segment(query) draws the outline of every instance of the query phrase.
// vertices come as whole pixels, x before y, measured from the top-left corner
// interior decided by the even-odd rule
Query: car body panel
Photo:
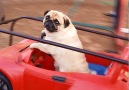
[[[128,86],[127,82],[121,81],[123,80],[118,80],[112,81],[112,79],[110,76],[111,74],[103,76],[101,75],[97,75],[81,73],[73,73],[64,72],[60,72],[54,71],[54,64],[52,67],[46,68],[40,68],[30,64],[31,63],[27,60],[30,59],[30,56],[28,55],[32,54],[31,50],[28,48],[25,50],[21,52],[21,50],[29,45],[35,41],[29,40],[25,40],[21,42],[12,46],[0,50],[0,72],[1,72],[7,76],[11,83],[13,88],[13,90],[87,90],[123,90],[128,90]],[[96,59],[95,63],[97,64],[100,62],[101,65],[109,66],[111,63],[111,61],[104,59],[100,58],[96,58],[95,56],[90,55],[86,55],[87,57],[88,62],[93,62],[92,60],[93,58]],[[51,56],[47,56],[46,61],[47,63],[43,63],[43,65],[47,64],[51,64],[48,66],[52,66],[50,65],[53,64]],[[61,82],[60,79],[54,79],[54,77],[61,78],[61,79],[64,78],[63,82],[62,80]],[[111,72],[112,74],[112,69],[109,73]],[[48,68],[52,68],[51,70]],[[102,62],[103,60],[104,62],[104,63]]]

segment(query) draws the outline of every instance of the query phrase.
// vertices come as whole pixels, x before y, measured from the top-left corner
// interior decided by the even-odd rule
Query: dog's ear
[[[68,19],[64,17],[64,28],[67,28],[68,27],[70,23]]]
[[[48,10],[44,12],[44,17],[49,11],[51,10]]]

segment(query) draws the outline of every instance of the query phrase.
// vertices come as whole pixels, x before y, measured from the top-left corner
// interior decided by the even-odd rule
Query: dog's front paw
[[[29,48],[32,49],[37,48],[36,45],[37,47],[36,43],[34,43],[30,45]]]

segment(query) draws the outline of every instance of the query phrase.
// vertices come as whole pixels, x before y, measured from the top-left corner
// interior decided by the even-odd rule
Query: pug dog
[[[81,48],[83,48],[78,36],[77,31],[71,21],[69,17],[61,12],[54,10],[49,10],[44,13],[44,15],[43,24],[45,28],[44,29],[42,32],[43,34],[45,31],[46,35],[45,40],[53,41],[59,43],[75,47],[83,49]],[[46,44],[37,42],[39,43],[34,43],[30,45],[30,47],[31,49],[36,48],[44,52],[51,54],[55,61],[55,67],[59,67],[59,71],[64,72],[77,72],[88,73],[90,72],[88,68],[88,64],[86,60],[85,54],[78,52],[74,51],[59,47]]]

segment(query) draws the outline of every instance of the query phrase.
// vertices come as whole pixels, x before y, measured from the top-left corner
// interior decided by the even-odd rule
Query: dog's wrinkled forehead
[[[52,20],[57,19],[61,21],[59,22],[63,22],[63,20],[64,14],[61,12],[56,11],[52,10],[48,11],[45,13],[45,19],[48,18],[50,18]]]

